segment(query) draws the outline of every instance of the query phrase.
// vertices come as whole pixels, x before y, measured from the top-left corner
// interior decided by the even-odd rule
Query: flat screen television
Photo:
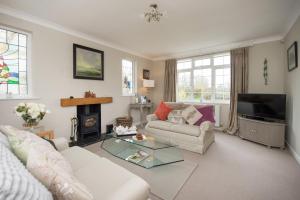
[[[285,121],[286,117],[286,95],[284,94],[238,94],[238,98],[237,109],[238,114],[247,117],[260,120],[271,121]]]

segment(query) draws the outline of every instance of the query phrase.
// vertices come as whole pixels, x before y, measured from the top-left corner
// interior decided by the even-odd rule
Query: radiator
[[[220,127],[221,125],[221,106],[217,104],[215,105],[214,106],[215,121],[215,127]]]

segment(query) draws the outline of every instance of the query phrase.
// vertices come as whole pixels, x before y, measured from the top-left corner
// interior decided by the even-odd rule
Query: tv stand
[[[239,137],[258,143],[263,144],[269,147],[269,148],[274,147],[279,147],[282,149],[286,148],[285,147],[285,130],[286,124],[281,122],[274,122],[264,121],[253,119],[251,119],[246,117],[240,116],[238,117],[239,127]]]

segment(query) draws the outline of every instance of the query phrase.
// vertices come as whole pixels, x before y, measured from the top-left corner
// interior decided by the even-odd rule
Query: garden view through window
[[[230,97],[230,53],[224,53],[222,54],[218,54],[200,57],[191,58],[179,60],[177,62],[177,101],[182,102],[220,103],[229,103]]]
[[[23,96],[28,94],[27,68],[27,59],[28,37],[26,34],[20,33],[2,28],[0,26],[0,95],[6,97],[8,95],[12,95]]]

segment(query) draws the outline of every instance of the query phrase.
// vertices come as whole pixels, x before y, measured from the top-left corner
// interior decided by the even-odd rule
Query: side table
[[[55,138],[55,135],[53,130],[45,130],[45,127],[43,126],[38,126],[34,127],[28,128],[23,128],[23,129],[31,132],[35,134],[40,137],[45,138],[49,140],[51,140]]]
[[[147,114],[151,114],[153,107],[153,103],[143,103],[145,104],[139,103],[133,103],[135,104],[130,104],[129,107],[128,114],[131,118],[132,117],[131,113],[132,109],[133,111],[134,109],[139,111],[140,113],[140,124],[143,128],[146,122],[146,116]],[[144,111],[147,110],[147,112]]]

